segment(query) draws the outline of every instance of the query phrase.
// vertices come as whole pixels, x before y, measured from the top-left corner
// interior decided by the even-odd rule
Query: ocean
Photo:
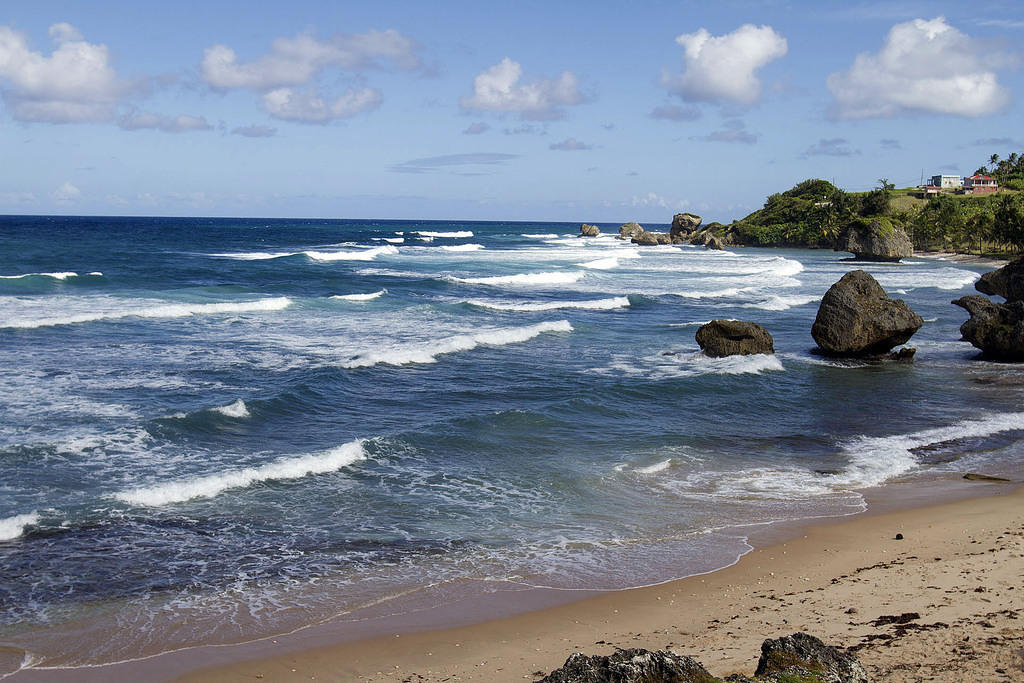
[[[128,660],[202,644],[244,642],[374,610],[391,614],[509,587],[612,589],[646,585],[727,566],[749,550],[752,530],[779,523],[860,512],[869,488],[971,472],[1020,477],[1024,431],[1021,367],[979,360],[957,331],[967,314],[949,301],[969,293],[984,268],[917,256],[899,264],[851,264],[836,252],[679,246],[641,247],[611,237],[578,238],[579,224],[553,223],[168,218],[0,217],[0,675],[24,667],[75,667]],[[809,330],[827,288],[852,268],[863,268],[927,321],[909,344],[918,350],[913,363],[853,363],[816,356]],[[701,354],[693,336],[700,325],[715,318],[753,319],[774,334],[776,355],[710,359]]]

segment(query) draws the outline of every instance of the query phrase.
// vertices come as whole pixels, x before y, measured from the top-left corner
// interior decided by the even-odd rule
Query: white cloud
[[[649,114],[650,118],[675,121],[693,121],[701,118],[701,112],[699,108],[694,106],[688,107],[683,107],[671,105],[656,106]]]
[[[371,88],[351,89],[332,101],[325,99],[322,95],[311,89],[296,90],[291,88],[279,88],[266,93],[263,97],[264,106],[270,115],[280,119],[309,123],[325,124],[334,119],[352,117],[360,113],[373,110],[379,106],[382,99],[380,91]]]
[[[465,109],[505,112],[518,112],[525,118],[544,120],[561,118],[564,114],[559,107],[582,103],[585,99],[580,90],[577,76],[572,71],[563,71],[557,80],[537,79],[521,83],[523,73],[522,66],[506,56],[502,61],[480,73],[474,79],[474,95],[460,98],[460,106]]]
[[[755,144],[759,137],[759,135],[748,131],[744,121],[740,119],[731,119],[723,122],[721,129],[713,132],[705,136],[698,136],[691,139],[709,142],[723,142],[749,144]]]
[[[686,207],[690,203],[686,200],[676,199],[670,199],[652,192],[648,192],[646,196],[634,196],[631,202],[631,206],[638,207],[653,207],[672,210]]]
[[[279,38],[272,42],[270,53],[253,61],[240,63],[235,52],[225,45],[217,44],[205,50],[200,69],[202,79],[210,86],[222,90],[243,88],[261,91],[306,84],[328,66],[346,70],[357,70],[379,66],[384,59],[400,69],[414,69],[419,67],[418,46],[415,41],[394,30],[368,32],[363,34],[341,35],[322,41],[309,34],[288,38]]]
[[[81,190],[69,182],[65,182],[51,194],[51,198],[56,202],[62,204],[72,203],[81,197]]]
[[[570,151],[589,150],[593,148],[592,145],[579,141],[574,138],[567,138],[567,139],[557,143],[553,143],[549,145],[549,149],[561,151]]]
[[[830,156],[845,157],[859,155],[861,151],[851,149],[848,140],[844,138],[832,138],[828,139],[821,139],[816,143],[808,147],[802,155],[803,158],[814,156]]]
[[[232,129],[231,133],[237,135],[253,138],[272,137],[276,135],[278,129],[271,127],[254,124],[249,126],[239,127]]]
[[[1000,111],[1009,103],[1009,94],[998,82],[992,67],[1007,63],[1002,56],[989,52],[978,42],[946,23],[942,16],[931,20],[918,19],[892,26],[879,53],[860,53],[848,71],[830,74],[826,83],[834,98],[831,111],[833,118],[856,119],[891,117],[909,113],[945,114],[968,117],[976,117]]]
[[[481,134],[489,130],[490,126],[484,122],[475,122],[462,131],[463,134],[472,135]]]
[[[8,85],[2,95],[13,117],[18,120],[60,123],[109,121],[114,118],[117,104],[128,88],[128,84],[118,77],[112,65],[108,48],[104,45],[92,44],[84,41],[77,29],[65,22],[50,26],[50,35],[56,47],[49,57],[29,49],[26,36],[0,25],[0,79]]]
[[[684,48],[685,69],[681,74],[663,73],[662,84],[688,101],[729,102],[750,105],[760,99],[761,85],[754,72],[770,62],[785,55],[788,49],[787,40],[770,27],[745,24],[731,33],[716,37],[703,28],[696,32],[678,36],[675,41]]]
[[[119,126],[125,130],[137,130],[150,129],[165,132],[175,133],[212,130],[213,126],[208,123],[204,117],[198,117],[187,115],[181,115],[174,117],[170,117],[148,112],[131,112],[120,117],[118,121]]]

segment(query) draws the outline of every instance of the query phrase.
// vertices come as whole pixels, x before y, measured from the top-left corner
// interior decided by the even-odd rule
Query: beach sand
[[[1007,485],[977,482],[973,493],[991,495],[924,507],[876,512],[821,523],[800,531],[795,538],[754,550],[730,568],[657,586],[603,594],[568,604],[456,628],[390,635],[301,651],[266,640],[260,658],[194,671],[178,679],[189,683],[235,681],[531,681],[562,665],[570,653],[607,654],[618,648],[670,649],[699,659],[715,676],[754,672],[762,640],[804,630],[830,644],[854,648],[874,681],[1024,681],[1024,564],[1024,490]]]

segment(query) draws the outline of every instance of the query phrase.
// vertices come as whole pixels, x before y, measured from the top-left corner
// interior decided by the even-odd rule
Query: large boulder
[[[640,649],[618,650],[610,656],[588,656],[581,653],[574,653],[568,657],[563,667],[548,674],[538,683],[711,683],[716,680],[702,665],[691,657],[681,656],[669,651],[651,651]]]
[[[722,240],[717,236],[711,234],[705,242],[704,246],[708,249],[717,250],[723,250],[724,246]]]
[[[1009,302],[1024,300],[1024,259],[1018,259],[996,270],[985,273],[975,283],[975,288],[984,294],[1002,296]]]
[[[757,323],[734,320],[714,320],[700,327],[696,333],[696,341],[707,356],[720,357],[733,355],[774,354],[773,338],[770,333]]]
[[[967,310],[971,317],[960,328],[963,338],[982,351],[985,356],[998,360],[1017,361],[1024,361],[1024,301],[1019,300],[1004,304],[996,303],[980,295],[970,295],[951,302]]]
[[[644,231],[632,237],[631,242],[643,246],[656,246],[660,244],[660,242],[657,234],[650,232]]]
[[[585,224],[581,224],[579,237],[596,237],[600,235],[600,230],[598,226],[584,223]]]
[[[644,228],[636,222],[628,222],[628,223],[621,225],[619,229],[619,238],[624,240],[633,238],[638,236],[644,232]]]
[[[679,213],[674,215],[671,228],[669,234],[673,237],[677,235],[684,236],[694,232],[701,225],[702,221],[701,217],[691,213]]]
[[[812,680],[824,683],[868,683],[868,677],[865,669],[856,658],[822,642],[818,638],[802,632],[797,632],[790,636],[765,640],[761,647],[761,654],[755,674],[756,678],[766,680]],[[791,677],[784,677],[789,672]]]
[[[892,224],[888,218],[854,220],[841,234],[835,246],[835,250],[852,252],[857,260],[895,262],[912,255],[913,251],[912,243],[906,232]]]
[[[923,320],[902,300],[890,299],[883,289],[871,275],[861,270],[855,270],[846,274],[828,290],[821,302],[811,333],[821,352],[826,355],[853,357],[877,357],[885,354],[894,347],[906,343],[923,324]]]

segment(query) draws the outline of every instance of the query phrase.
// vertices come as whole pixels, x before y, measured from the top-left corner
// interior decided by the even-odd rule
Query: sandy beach
[[[607,654],[620,647],[665,648],[697,658],[716,676],[754,672],[761,640],[804,630],[834,645],[854,648],[874,681],[1012,681],[1024,679],[1024,631],[1018,618],[1024,602],[1024,491],[1003,483],[972,483],[988,496],[911,509],[873,513],[822,523],[802,531],[795,539],[753,550],[733,566],[713,573],[640,589],[610,593],[561,606],[453,629],[399,634],[274,656],[274,642],[267,642],[263,658],[193,672],[177,680],[195,683],[210,681],[497,681],[534,680],[561,665],[570,653]]]

